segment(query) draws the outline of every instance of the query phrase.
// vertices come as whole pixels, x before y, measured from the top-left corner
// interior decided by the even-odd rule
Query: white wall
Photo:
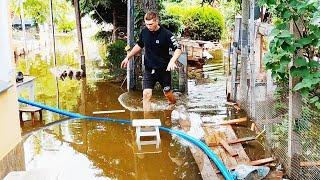
[[[11,80],[13,68],[12,63],[12,58],[10,42],[10,38],[9,28],[11,28],[9,25],[8,0],[0,0],[0,33],[0,80],[8,82]]]
[[[0,160],[18,144],[21,139],[21,132],[19,120],[18,104],[17,97],[16,86],[12,86],[12,87],[5,91],[0,93]],[[11,24],[9,21],[8,4],[8,0],[0,0],[0,80],[4,80],[8,82],[11,80],[11,84],[15,85],[15,78],[10,73],[13,69],[14,65],[12,53],[11,48]]]

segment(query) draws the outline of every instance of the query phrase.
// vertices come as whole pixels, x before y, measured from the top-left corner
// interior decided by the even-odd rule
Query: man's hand
[[[176,63],[174,63],[176,62],[171,60],[168,65],[166,71],[171,71],[176,69],[177,67]]]
[[[126,68],[129,61],[130,60],[126,57],[121,63],[121,68]]]

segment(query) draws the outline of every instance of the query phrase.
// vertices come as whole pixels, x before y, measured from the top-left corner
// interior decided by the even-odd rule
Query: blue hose
[[[72,118],[84,118],[84,116],[80,114],[64,111],[60,109],[56,108],[41,104],[42,103],[39,103],[27,100],[23,98],[18,98],[18,101],[22,103],[30,105],[44,109],[45,109],[49,111],[64,115]]]
[[[236,178],[235,176],[231,174],[229,170],[227,169],[223,163],[213,151],[205,144],[199,140],[178,130],[174,130],[164,127],[160,126],[160,130],[165,131],[171,134],[174,134],[192,143],[202,149],[207,155],[215,164],[222,174],[226,180],[232,180]],[[63,110],[38,103],[27,100],[22,98],[18,98],[18,101],[22,103],[38,107],[44,109],[73,118],[79,118],[93,120],[109,121],[118,123],[127,124],[131,124],[131,121],[127,120],[121,120],[103,117],[98,117],[86,116],[76,113],[68,112]]]

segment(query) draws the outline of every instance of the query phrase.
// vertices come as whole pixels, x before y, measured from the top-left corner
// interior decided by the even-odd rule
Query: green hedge
[[[109,66],[110,70],[114,72],[117,71],[121,71],[120,65],[123,59],[125,58],[126,54],[125,48],[126,46],[126,42],[123,40],[116,40],[116,41],[112,43],[107,46],[107,55],[108,53],[106,60],[107,60],[106,64]]]
[[[66,19],[59,21],[57,24],[57,28],[59,32],[62,32],[67,33],[71,31],[76,28],[75,22],[72,20],[67,20]]]
[[[224,19],[221,13],[218,9],[208,6],[206,6],[202,7],[196,6],[189,8],[185,8],[177,6],[170,6],[172,7],[168,7],[168,12],[171,14],[180,16],[181,19],[185,27],[185,36],[189,36],[193,39],[204,40],[220,40],[225,27],[224,24]]]
[[[179,16],[170,14],[166,11],[165,10],[161,10],[160,13],[160,21],[161,25],[165,27],[165,28],[169,30],[177,36],[179,37],[183,31],[183,24],[179,18]]]

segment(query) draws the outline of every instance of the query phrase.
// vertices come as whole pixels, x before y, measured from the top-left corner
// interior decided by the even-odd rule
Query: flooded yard
[[[98,178],[107,179],[202,179],[198,168],[191,155],[188,146],[182,144],[174,137],[169,134],[161,132],[161,141],[160,152],[143,154],[137,151],[135,139],[135,130],[131,126],[120,124],[100,121],[84,120],[67,120],[67,117],[50,112],[44,111],[44,123],[37,121],[34,127],[29,120],[22,125],[23,132],[26,137],[23,144],[25,159],[25,166],[26,170],[38,169],[45,169],[59,172],[64,176],[76,177],[80,176],[86,179]],[[88,76],[84,79],[78,80],[66,78],[65,80],[58,79],[49,71],[53,66],[52,59],[43,60],[40,55],[35,55],[19,59],[19,69],[25,73],[36,77],[36,94],[35,101],[54,107],[68,111],[90,116],[96,111],[117,110],[124,110],[117,98],[126,91],[120,88],[121,84],[105,82],[102,78],[97,78],[103,70],[98,67],[96,61],[87,61]],[[145,114],[141,111],[131,112],[127,110],[123,113],[109,114],[99,115],[101,116],[119,119],[145,118]],[[162,110],[149,113],[149,117],[160,118],[164,126],[171,127],[171,111]],[[60,53],[57,57],[60,65],[64,63],[69,66],[73,67],[77,67],[78,63],[74,58],[73,53]],[[134,99],[137,99],[137,104],[141,104],[141,93],[137,92],[132,95]],[[24,92],[21,96],[25,97],[28,95]],[[27,115],[24,119],[30,119]],[[160,100],[164,103],[164,99]]]
[[[57,171],[67,177],[86,177],[86,179],[173,179],[202,179],[198,166],[189,149],[190,144],[165,132],[161,132],[161,141],[160,152],[142,154],[137,151],[135,139],[135,129],[128,125],[99,121],[76,119],[70,120],[66,117],[44,110],[43,123],[38,121],[34,127],[29,120],[21,126],[25,137],[23,144],[25,157],[25,169],[29,170],[42,168]],[[64,110],[94,117],[93,112],[113,110],[125,110],[125,112],[99,115],[101,117],[106,117],[129,120],[147,118],[159,118],[163,126],[175,129],[182,129],[181,125],[174,118],[174,113],[182,108],[184,112],[189,114],[189,119],[192,126],[187,133],[203,141],[204,134],[200,123],[238,118],[246,115],[242,111],[238,112],[226,104],[226,86],[222,61],[207,62],[203,69],[202,76],[205,78],[188,80],[188,92],[180,96],[174,112],[169,108],[164,98],[160,92],[156,92],[152,102],[156,110],[148,113],[142,112],[142,93],[137,91],[130,93],[120,87],[122,83],[113,83],[103,80],[108,71],[101,67],[101,59],[97,58],[98,49],[89,50],[93,55],[87,55],[87,77],[79,80],[66,78],[63,81],[50,72],[54,66],[53,59],[48,56],[43,56],[39,54],[33,54],[19,59],[18,70],[36,77],[36,94],[35,101]],[[58,38],[57,43],[61,50],[57,55],[58,67],[69,67],[76,68],[80,66],[73,51],[66,51],[66,47],[74,47],[74,38]],[[257,143],[253,144],[248,143],[245,147],[247,153],[252,156],[260,158],[264,157],[261,144]],[[247,124],[234,127],[239,137],[255,134],[250,131]],[[123,103],[119,103],[119,99],[130,106],[125,108]],[[25,91],[22,96],[27,97]],[[25,115],[25,119],[31,118]]]

